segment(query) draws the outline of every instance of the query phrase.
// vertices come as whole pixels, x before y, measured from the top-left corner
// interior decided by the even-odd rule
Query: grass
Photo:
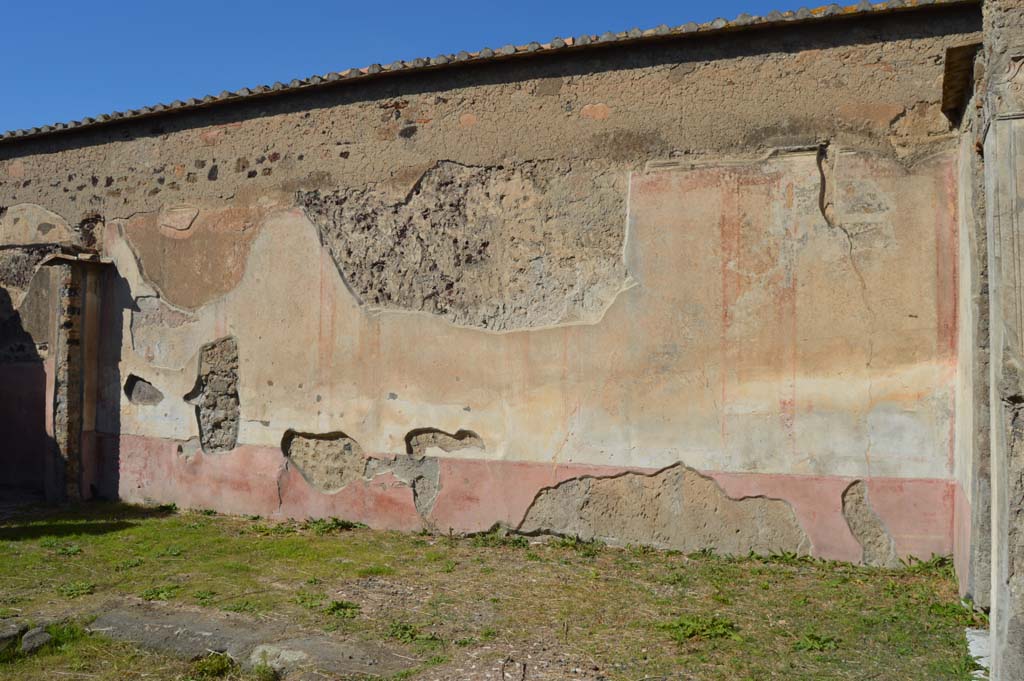
[[[688,556],[640,547],[614,548],[572,537],[542,543],[497,531],[468,538],[378,532],[338,519],[286,523],[164,508],[145,509],[116,505],[91,505],[0,523],[0,612],[32,621],[66,618],[82,623],[117,599],[165,601],[164,607],[196,607],[288,621],[297,629],[317,630],[404,648],[418,666],[402,678],[416,679],[472,664],[500,664],[509,652],[553,665],[587,668],[614,681],[645,678],[717,680],[750,679],[968,679],[974,666],[965,649],[964,626],[985,626],[984,616],[958,601],[950,563],[946,557],[909,561],[900,569],[866,568],[787,554],[734,557],[703,551]],[[192,663],[167,658],[88,634],[74,624],[36,655],[0,661],[0,678],[26,679],[79,678],[172,681],[272,679],[270,670],[241,671],[226,660],[208,658]]]

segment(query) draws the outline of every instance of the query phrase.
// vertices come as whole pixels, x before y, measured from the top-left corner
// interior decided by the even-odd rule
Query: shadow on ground
[[[16,541],[36,539],[46,537],[58,537],[78,535],[100,535],[124,530],[136,526],[140,520],[163,517],[174,513],[174,509],[165,507],[140,507],[109,503],[93,503],[77,505],[53,506],[32,505],[19,508],[12,516],[0,520],[0,541]]]

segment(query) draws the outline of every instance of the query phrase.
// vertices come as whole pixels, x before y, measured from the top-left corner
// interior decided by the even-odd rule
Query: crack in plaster
[[[839,151],[833,152],[830,143],[826,142],[818,145],[817,162],[820,178],[819,201],[819,210],[828,227],[843,233],[847,243],[847,254],[850,265],[856,276],[860,286],[862,302],[869,318],[868,348],[867,371],[867,406],[863,419],[867,443],[864,454],[866,469],[870,476],[871,454],[873,447],[869,417],[873,402],[872,365],[874,358],[874,331],[877,320],[876,312],[872,306],[866,280],[857,263],[854,251],[854,237],[842,222],[836,199]]]

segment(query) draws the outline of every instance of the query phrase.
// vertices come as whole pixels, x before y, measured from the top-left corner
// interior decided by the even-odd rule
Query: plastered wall
[[[688,549],[792,551],[880,564],[952,550],[958,369],[959,133],[940,109],[945,48],[978,38],[978,8],[953,6],[921,17],[912,14],[650,44],[398,77],[0,146],[0,233],[11,247],[60,235],[97,249],[113,266],[104,291],[94,431],[96,490],[125,498],[279,516],[338,515],[389,528],[482,531],[498,523],[530,533],[559,533]]]

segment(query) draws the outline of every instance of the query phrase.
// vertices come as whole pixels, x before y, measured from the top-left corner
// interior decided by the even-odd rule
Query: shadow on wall
[[[50,459],[57,459],[56,444],[46,431],[46,408],[47,378],[43,358],[38,352],[35,340],[24,327],[21,316],[14,308],[10,293],[0,286],[0,498],[11,496],[43,496],[47,471],[59,470]]]
[[[93,432],[84,433],[83,438],[87,443],[85,450],[92,449],[92,461],[84,462],[83,470],[90,471],[91,479],[87,480],[82,494],[88,498],[107,500],[115,500],[119,497],[120,435],[120,414],[123,379],[120,371],[121,349],[125,311],[138,311],[127,282],[114,267],[108,267],[100,274],[100,286],[102,293],[97,354],[96,419]]]
[[[29,500],[35,496],[57,501],[66,488],[65,467],[57,443],[47,431],[47,419],[52,407],[48,402],[48,385],[54,380],[47,373],[46,347],[51,358],[56,354],[55,339],[35,338],[20,311],[15,309],[10,291],[0,286],[0,501]],[[79,488],[82,499],[118,499],[120,444],[120,362],[124,312],[135,308],[127,283],[112,267],[89,273],[100,278],[100,331],[96,349],[95,423],[83,423]],[[38,300],[39,304],[47,306],[55,313],[59,300]],[[34,275],[41,276],[45,266]]]

